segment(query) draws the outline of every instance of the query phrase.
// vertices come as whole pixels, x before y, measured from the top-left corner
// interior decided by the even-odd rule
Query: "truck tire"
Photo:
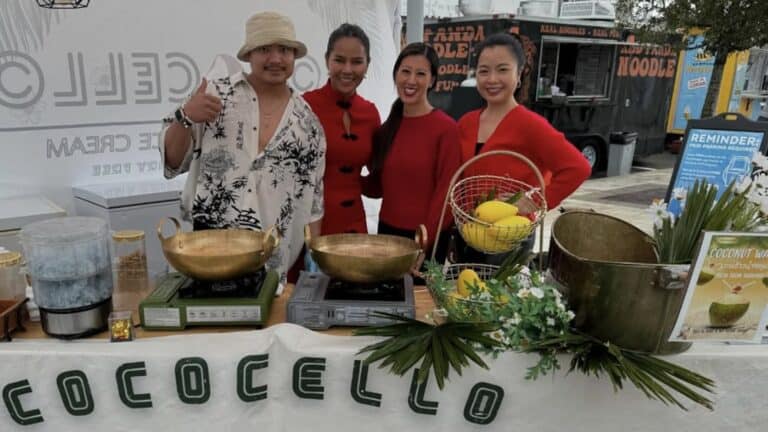
[[[594,138],[585,138],[575,143],[576,147],[580,150],[591,166],[593,174],[605,169],[606,163],[606,151],[605,144],[598,139]]]

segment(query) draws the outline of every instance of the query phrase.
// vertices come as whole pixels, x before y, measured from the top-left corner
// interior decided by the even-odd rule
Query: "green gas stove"
[[[263,326],[268,319],[271,305],[279,283],[277,272],[262,270],[231,281],[201,281],[192,279],[179,273],[170,273],[157,279],[155,290],[140,303],[139,312],[142,328],[149,330],[179,330],[191,326]]]

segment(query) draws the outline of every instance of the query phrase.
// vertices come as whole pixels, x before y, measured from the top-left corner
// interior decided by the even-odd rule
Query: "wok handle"
[[[415,241],[420,248],[417,255],[412,269],[411,270],[411,274],[417,277],[423,277],[422,272],[421,274],[420,269],[426,257],[426,253],[428,241],[428,232],[424,224],[420,224],[415,234]]]
[[[163,237],[162,232],[162,228],[166,220],[172,221],[175,226],[175,231],[172,236],[168,237],[168,238],[172,237],[176,235],[181,231],[181,227],[180,223],[177,218],[173,217],[164,217],[158,222],[157,227],[157,233],[158,237],[161,242],[165,241],[167,238]]]
[[[424,224],[420,224],[416,231],[415,236],[415,241],[423,251],[427,249],[428,241],[428,233],[426,228]]]
[[[305,244],[308,250],[312,239],[311,230],[309,225],[305,225],[304,230],[304,236]]]
[[[278,233],[277,233],[274,225],[272,225],[266,230],[264,240],[266,241],[269,237],[274,237],[275,241],[274,247],[272,247],[276,249],[279,246],[280,240]],[[262,248],[264,253],[266,252],[266,248]]]

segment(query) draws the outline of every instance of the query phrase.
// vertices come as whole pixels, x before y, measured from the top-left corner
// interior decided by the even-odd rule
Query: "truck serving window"
[[[608,98],[613,64],[616,52],[616,45],[610,44],[566,42],[543,40],[542,45],[537,86],[537,99],[552,97],[552,85],[558,86],[560,93],[572,98]]]

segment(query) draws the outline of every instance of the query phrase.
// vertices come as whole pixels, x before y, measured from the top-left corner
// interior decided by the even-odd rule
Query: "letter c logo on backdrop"
[[[0,54],[0,105],[13,109],[22,109],[34,105],[42,95],[44,87],[44,77],[40,66],[30,55],[17,51],[5,51]]]

